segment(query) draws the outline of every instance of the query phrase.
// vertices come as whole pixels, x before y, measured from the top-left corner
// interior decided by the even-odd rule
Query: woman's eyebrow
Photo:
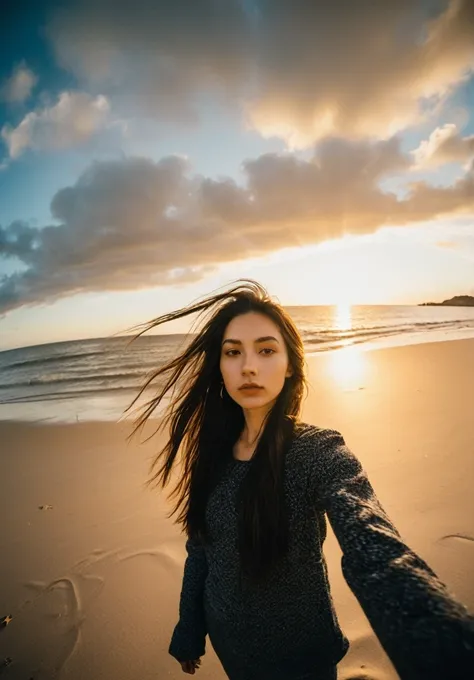
[[[253,342],[257,343],[266,342],[271,340],[275,341],[279,343],[278,339],[273,336],[263,336],[258,338]],[[229,339],[225,339],[222,343],[222,347],[225,343],[231,343],[235,344],[242,345],[242,341],[238,339],[227,338]]]

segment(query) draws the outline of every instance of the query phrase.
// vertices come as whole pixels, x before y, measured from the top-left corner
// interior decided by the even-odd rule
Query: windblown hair
[[[182,509],[175,523],[181,523],[189,538],[196,538],[203,543],[210,543],[206,522],[207,501],[220,476],[245,425],[243,410],[229,395],[224,387],[221,398],[222,376],[220,370],[221,345],[226,328],[231,320],[240,315],[252,312],[264,314],[276,324],[284,338],[293,375],[286,378],[285,383],[273,406],[266,416],[252,462],[240,490],[239,525],[239,546],[241,573],[245,573],[251,585],[260,583],[288,550],[288,519],[283,490],[284,456],[290,445],[300,413],[304,386],[308,388],[305,369],[303,342],[294,322],[281,305],[273,301],[263,287],[252,279],[237,279],[246,282],[190,306],[162,316],[134,328],[144,327],[131,341],[158,325],[198,312],[212,315],[182,353],[148,377],[126,412],[158,376],[172,370],[171,375],[158,395],[146,403],[142,413],[136,420],[130,438],[142,427],[158,406],[166,393],[178,383],[177,397],[171,400],[161,422],[162,429],[168,427],[169,441],[152,462],[150,475],[163,458],[161,466],[144,484],[165,487],[168,483],[178,451],[182,447],[180,478],[169,498],[179,496],[175,507],[168,517]]]

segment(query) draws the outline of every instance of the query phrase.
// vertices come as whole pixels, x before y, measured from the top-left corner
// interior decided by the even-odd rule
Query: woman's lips
[[[241,388],[241,391],[244,392],[255,392],[259,391],[264,388],[258,387],[248,387],[244,388]]]

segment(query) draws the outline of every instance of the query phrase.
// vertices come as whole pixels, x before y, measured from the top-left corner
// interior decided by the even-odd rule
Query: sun
[[[353,298],[348,294],[344,295],[341,295],[336,298],[335,303],[334,303],[336,307],[341,308],[350,308],[354,303]]]

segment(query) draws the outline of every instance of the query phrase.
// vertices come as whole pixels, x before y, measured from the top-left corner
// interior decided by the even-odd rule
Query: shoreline
[[[117,394],[111,393],[75,397],[64,399],[53,399],[0,404],[0,423],[7,422],[27,423],[44,422],[44,424],[65,424],[102,422],[107,423],[130,423],[132,418],[130,414],[124,416],[124,410],[138,393],[138,389],[130,390],[126,389]],[[333,374],[338,372],[342,375],[346,368],[349,379],[359,358],[359,364],[371,364],[371,357],[377,357],[379,352],[388,353],[387,356],[400,356],[399,352],[416,351],[432,352],[435,346],[455,343],[462,351],[465,342],[474,346],[474,337],[424,341],[416,343],[385,346],[372,345],[371,342],[356,344],[332,350],[309,353],[305,355],[309,376],[314,362],[320,362],[324,365],[334,367]],[[160,420],[165,405],[152,420]],[[147,397],[142,396],[138,404],[143,404]],[[136,403],[132,409],[138,408]],[[167,404],[166,397],[163,404]]]

